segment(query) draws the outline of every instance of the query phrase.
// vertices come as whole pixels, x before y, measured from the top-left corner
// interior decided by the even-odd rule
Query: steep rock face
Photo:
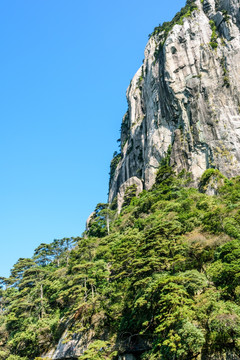
[[[155,180],[156,171],[161,160],[171,145],[171,164],[178,173],[183,169],[190,171],[196,184],[199,178],[207,168],[214,167],[218,169],[226,176],[234,176],[240,173],[240,21],[239,0],[195,0],[198,10],[194,10],[191,15],[184,18],[181,24],[176,24],[168,34],[165,41],[163,32],[151,36],[145,50],[145,61],[132,80],[127,92],[128,110],[123,119],[121,133],[122,154],[110,182],[109,195],[109,203],[117,195],[122,184],[131,178],[135,177],[141,180],[145,189],[150,189]]]
[[[83,337],[79,335],[74,335],[72,339],[68,341],[66,341],[66,339],[67,331],[60,340],[56,348],[49,351],[44,357],[48,358],[52,360],[73,359],[78,359],[79,355],[80,357],[88,347],[91,341],[90,337],[89,340],[87,336]]]

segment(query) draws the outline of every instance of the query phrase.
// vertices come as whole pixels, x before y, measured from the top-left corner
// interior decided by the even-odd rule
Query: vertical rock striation
[[[240,21],[239,0],[198,0],[187,2],[194,5],[195,10],[186,13],[171,29],[167,34],[163,26],[155,29],[146,46],[144,62],[133,78],[127,90],[128,109],[123,119],[121,129],[121,144],[122,150],[110,179],[109,196],[109,202],[112,202],[122,185],[131,178],[141,180],[144,188],[149,189],[154,184],[156,172],[160,162],[171,145],[171,156],[170,161],[175,171],[180,172],[183,168],[191,172],[195,183],[206,169],[212,167],[219,169],[225,176],[233,176],[240,173]]]

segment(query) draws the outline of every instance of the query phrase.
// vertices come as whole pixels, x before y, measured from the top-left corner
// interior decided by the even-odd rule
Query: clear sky
[[[141,65],[148,35],[158,24],[171,19],[184,4],[185,0],[122,0],[118,1],[106,0],[1,0],[0,5],[0,27],[1,39],[0,76],[0,166],[1,170],[0,185],[0,276],[8,276],[10,269],[19,257],[31,257],[35,248],[42,242],[49,242],[63,237],[80,236],[84,229],[86,219],[98,203],[107,201],[109,165],[114,151],[118,149],[117,141],[122,118],[127,108],[125,96],[126,89],[133,75]]]

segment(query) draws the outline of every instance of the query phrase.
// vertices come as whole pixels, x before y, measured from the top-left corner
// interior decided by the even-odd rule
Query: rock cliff
[[[121,154],[116,155],[112,162],[109,192],[109,202],[113,201],[123,184],[136,181],[137,188],[141,179],[143,188],[148,189],[152,187],[159,164],[171,148],[170,162],[177,173],[184,169],[192,173],[193,181],[197,184],[199,178],[206,169],[211,167],[219,169],[223,174],[229,177],[240,173],[240,21],[239,0],[197,0],[187,2],[186,6],[175,18],[171,23],[164,24],[155,29],[149,40],[145,49],[145,58],[142,65],[133,78],[127,90],[128,109],[123,119],[121,129]]]
[[[123,119],[121,127],[121,153],[114,156],[111,165],[109,191],[109,203],[115,199],[119,210],[122,206],[126,189],[135,184],[137,194],[144,189],[150,189],[155,181],[156,172],[162,159],[170,152],[170,162],[177,173],[184,169],[191,172],[196,186],[202,174],[208,168],[217,168],[227,177],[240,174],[240,19],[239,0],[198,0],[187,2],[185,9],[170,23],[157,27],[150,37],[145,50],[145,58],[142,65],[133,78],[127,90],[128,109]],[[67,330],[60,340],[57,347],[46,355],[54,359],[74,359],[79,357],[93,340],[91,336],[82,337],[76,334],[70,341],[65,342]],[[232,360],[239,360],[239,356],[230,352],[217,355],[202,355],[203,360],[217,359]],[[136,354],[126,350],[118,359],[133,360],[137,358]],[[211,194],[215,194],[216,184],[211,183]],[[92,213],[87,222],[91,220]]]

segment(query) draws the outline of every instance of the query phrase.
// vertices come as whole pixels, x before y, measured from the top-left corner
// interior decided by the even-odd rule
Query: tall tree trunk
[[[107,228],[107,232],[109,236],[110,231],[109,222],[110,224],[109,215],[107,212],[106,222]]]
[[[44,312],[43,297],[43,286],[41,282],[40,288],[40,292],[41,306],[40,317],[43,318]]]

